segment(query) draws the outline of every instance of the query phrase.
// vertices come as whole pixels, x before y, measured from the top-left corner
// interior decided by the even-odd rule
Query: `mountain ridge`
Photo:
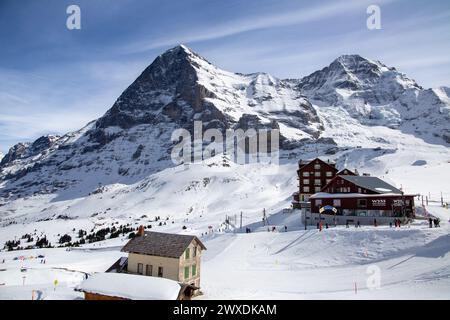
[[[202,121],[204,130],[211,128],[219,129],[278,128],[281,134],[282,157],[294,159],[304,152],[313,148],[332,154],[347,146],[335,142],[335,136],[326,133],[327,122],[343,121],[370,126],[383,126],[416,136],[430,143],[448,145],[450,141],[450,132],[446,128],[449,106],[445,100],[449,92],[444,88],[437,91],[422,88],[414,81],[392,68],[356,55],[343,55],[334,60],[329,66],[300,79],[281,80],[266,73],[239,74],[226,71],[215,66],[185,46],[179,45],[158,56],[122,94],[105,114],[80,130],[61,136],[44,136],[31,143],[14,145],[0,162],[0,197],[5,199],[77,189],[75,194],[82,195],[97,188],[99,184],[104,185],[112,183],[132,183],[173,165],[170,158],[170,151],[174,144],[171,140],[171,133],[180,127],[192,132],[194,121]],[[323,113],[330,107],[337,108],[336,115]]]

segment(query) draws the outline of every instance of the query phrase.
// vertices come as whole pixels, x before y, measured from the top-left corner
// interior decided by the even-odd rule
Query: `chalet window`
[[[321,191],[321,187],[315,187],[315,192],[320,192]]]
[[[196,276],[196,265],[194,265],[196,264],[192,265],[192,275],[193,277]]]
[[[319,179],[315,179],[314,181],[314,185],[319,186],[321,185],[321,180]]]
[[[189,279],[189,267],[187,266],[185,267],[184,268],[184,277],[185,279]]]
[[[326,184],[330,183],[331,181],[331,179],[326,179]]]
[[[185,252],[185,259],[190,259],[190,248],[187,248]]]
[[[320,168],[320,164],[315,164],[314,167],[315,170],[320,170],[321,166]]]
[[[358,193],[362,193],[362,189],[360,188],[358,188]]]
[[[143,265],[142,263],[138,263],[137,268],[137,273],[142,275],[143,273]]]
[[[322,204],[322,200],[321,199],[319,200],[315,200],[315,205],[317,206],[321,206]]]
[[[146,275],[148,276],[152,276],[152,265],[146,265]]]
[[[367,203],[366,199],[358,199],[357,202],[358,207],[367,207]]]
[[[158,277],[163,277],[163,267],[158,267]]]
[[[197,247],[196,245],[193,249],[193,257],[196,257],[197,255]]]
[[[406,205],[409,206],[410,204],[410,200],[405,200]]]
[[[340,207],[341,205],[341,199],[334,199],[333,202],[333,206],[336,207]]]
[[[320,171],[316,171],[318,172],[315,172],[315,177],[320,177],[321,176],[321,172]]]
[[[332,177],[332,172],[331,171],[327,171],[326,174],[327,177]]]
[[[307,179],[303,179],[303,184],[309,184],[309,181],[311,180]]]
[[[303,191],[306,192],[310,192],[310,187],[309,186],[305,186],[304,188],[303,186]]]
[[[309,172],[303,172],[303,177],[309,177]]]

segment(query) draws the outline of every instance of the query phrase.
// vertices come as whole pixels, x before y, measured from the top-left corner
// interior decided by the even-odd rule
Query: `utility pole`
[[[240,213],[240,229],[242,232],[242,210]]]
[[[263,212],[263,224],[265,227],[266,223],[266,211],[264,207]]]
[[[443,194],[441,190],[441,204],[442,208],[444,205],[443,198]]]

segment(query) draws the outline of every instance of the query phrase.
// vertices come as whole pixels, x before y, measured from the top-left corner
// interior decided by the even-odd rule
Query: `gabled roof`
[[[122,249],[121,251],[125,252],[173,258],[179,258],[194,239],[204,251],[206,248],[200,240],[196,236],[190,235],[184,235],[154,232],[144,232],[144,236],[137,236],[129,241]]]
[[[392,193],[401,195],[402,191],[382,180],[376,177],[368,176],[358,176],[346,175],[342,175],[338,177],[340,177],[360,187],[370,190],[379,194]]]
[[[320,163],[324,164],[337,171],[336,167],[335,166],[336,164],[332,162],[325,161],[319,158],[314,158],[316,159],[306,160],[299,160],[298,165],[299,163],[299,169],[300,169],[305,166],[318,160]]]
[[[351,170],[347,168],[343,168],[343,169],[337,172],[336,175],[346,175],[347,172],[352,173],[349,175],[357,175],[356,173]]]

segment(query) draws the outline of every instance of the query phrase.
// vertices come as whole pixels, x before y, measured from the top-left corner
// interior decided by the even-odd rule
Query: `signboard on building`
[[[386,200],[384,199],[372,199],[372,206],[377,207],[377,206],[384,207],[386,206]]]

